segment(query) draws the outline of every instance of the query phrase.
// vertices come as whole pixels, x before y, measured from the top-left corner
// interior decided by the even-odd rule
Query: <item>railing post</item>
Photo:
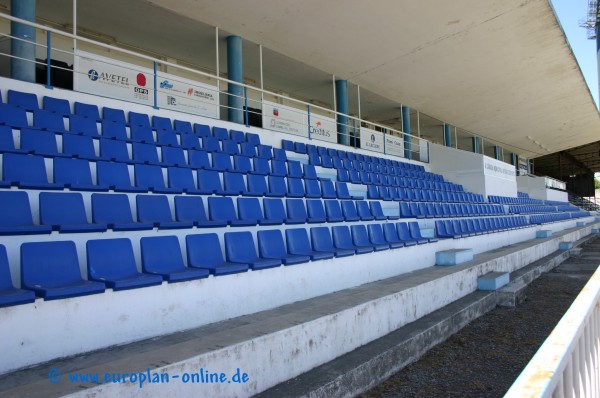
[[[388,130],[384,130],[383,133],[383,152],[385,156],[386,153],[386,131]]]
[[[356,123],[356,119],[353,119],[353,123],[354,137],[354,147],[356,150],[357,146],[357,138]]]
[[[307,112],[308,120],[307,118],[308,126],[308,138],[311,139],[312,139],[311,132],[311,128],[310,111],[310,105],[307,105]]]
[[[248,102],[247,87],[244,87],[244,91],[245,107],[245,123],[246,127],[249,127],[249,117]]]
[[[157,83],[157,62],[155,61],[153,61],[153,75],[154,93],[154,97],[153,101],[154,103],[153,105],[154,109],[158,109],[157,98],[157,92],[158,88]]]
[[[46,79],[46,83],[45,87],[49,89],[53,89],[53,88],[51,84],[51,32],[47,30],[47,50]]]

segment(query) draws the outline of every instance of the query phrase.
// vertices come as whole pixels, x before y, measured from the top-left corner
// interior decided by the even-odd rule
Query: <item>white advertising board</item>
[[[404,148],[404,136],[398,136],[387,134],[385,136],[385,144],[386,153],[400,157],[405,157]]]
[[[499,160],[494,159],[487,156],[483,156],[484,174],[486,175],[509,180],[515,180],[515,168],[511,165]]]
[[[157,72],[157,83],[158,87],[157,96],[157,104],[159,108],[164,108],[219,119],[219,96],[217,87],[174,76],[167,73]]]
[[[311,133],[311,138],[318,140],[326,141],[333,143],[337,143],[337,125],[335,120],[327,117],[314,114],[311,113],[310,117]]]
[[[262,101],[263,128],[295,135],[304,137],[308,137],[308,117],[307,112],[298,109],[268,101]]]
[[[77,91],[153,106],[153,71],[149,69],[103,57],[94,54],[78,51],[75,59],[74,72],[74,90]]]
[[[372,130],[367,128],[361,127],[360,130],[360,140],[362,149],[382,153],[384,153],[384,142],[383,133]]]

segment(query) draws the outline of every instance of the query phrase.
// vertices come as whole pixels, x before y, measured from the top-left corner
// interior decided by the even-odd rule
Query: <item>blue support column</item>
[[[35,65],[35,52],[36,32],[35,28],[11,21],[11,36],[19,39],[11,39],[11,74],[11,78],[34,83],[36,80]],[[35,22],[36,12],[36,0],[11,0],[11,15],[28,21]]]
[[[348,115],[348,103],[347,80],[335,80],[336,90],[336,101],[337,107],[336,111],[342,114],[337,114],[337,121],[338,143],[345,145],[350,145],[350,140],[348,124],[348,117],[345,115]]]
[[[227,67],[228,79],[233,81],[242,83],[243,79],[242,56],[242,39],[238,36],[227,36]],[[228,120],[235,123],[244,124],[244,111],[243,113],[244,100],[243,87],[230,83],[228,85]]]
[[[411,132],[410,117],[410,108],[406,106],[402,106],[402,128],[404,133],[406,133],[404,136],[404,149],[405,155],[404,153],[406,159],[412,159],[412,148],[410,132]]]
[[[475,153],[481,153],[481,144],[480,137],[472,137],[472,151]]]
[[[443,127],[444,131],[444,145],[448,147],[453,147],[452,142],[451,125],[446,123],[445,122]]]
[[[511,158],[510,156],[511,161],[511,165],[517,166],[518,162],[517,158],[517,154],[513,153],[511,153]]]

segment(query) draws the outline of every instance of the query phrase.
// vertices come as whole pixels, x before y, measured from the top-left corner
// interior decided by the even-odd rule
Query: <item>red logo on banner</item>
[[[320,127],[321,126],[321,122],[319,121],[317,121],[316,124],[317,127]]]
[[[273,115],[275,116],[279,116],[279,113],[278,108],[273,108]]]
[[[137,85],[143,87],[145,87],[147,82],[146,79],[145,75],[141,73],[138,73],[137,76]]]
[[[192,89],[194,88],[189,88],[187,93],[188,95],[192,95],[194,90]]]

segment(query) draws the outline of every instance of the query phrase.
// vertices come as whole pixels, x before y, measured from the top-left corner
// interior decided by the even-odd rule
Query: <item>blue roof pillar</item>
[[[350,145],[350,140],[348,124],[348,117],[345,115],[348,115],[348,101],[347,80],[335,80],[336,90],[336,103],[337,107],[336,111],[341,113],[337,115],[337,121],[338,143],[345,145]]]
[[[34,83],[36,82],[35,74],[35,50],[36,32],[35,28],[11,21],[11,36],[16,37],[11,40],[11,78]],[[36,0],[11,0],[11,15],[28,21],[35,22],[36,14]]]
[[[445,122],[443,127],[444,131],[444,145],[448,147],[453,147],[452,142],[451,125],[446,123]]]
[[[242,39],[238,36],[227,36],[227,67],[228,79],[236,82],[243,83],[242,49]],[[230,83],[228,85],[228,120],[235,123],[244,124],[244,114],[243,109],[244,105],[243,88],[244,87]]]
[[[473,138],[472,136],[472,152],[480,154],[481,152],[481,142],[480,137],[478,137],[474,136]]]

